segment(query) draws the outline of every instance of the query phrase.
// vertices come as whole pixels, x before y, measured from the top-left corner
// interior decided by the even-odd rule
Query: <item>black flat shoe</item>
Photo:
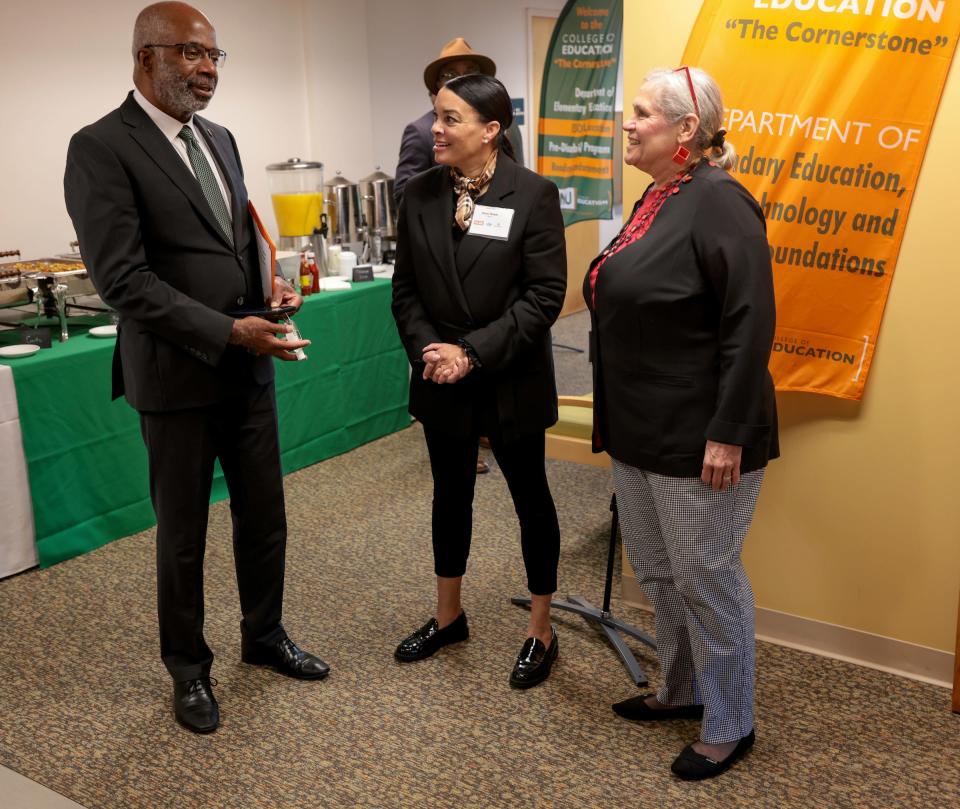
[[[612,705],[612,709],[617,715],[632,721],[658,721],[669,720],[702,719],[705,708],[701,705],[672,706],[661,709],[652,709],[646,703],[646,699],[655,694],[646,694],[644,695],[636,696]]]
[[[174,683],[174,691],[173,702],[176,720],[184,727],[196,733],[206,734],[216,730],[220,721],[219,706],[212,692],[211,679],[205,676],[195,679]]]
[[[466,614],[462,612],[450,625],[440,629],[436,619],[432,618],[425,624],[402,641],[395,650],[394,656],[396,660],[403,662],[411,662],[421,660],[431,656],[441,648],[450,644],[466,640],[469,636]]]
[[[516,660],[510,678],[510,685],[515,688],[523,689],[532,687],[544,681],[549,676],[552,666],[558,655],[558,638],[555,628],[551,626],[551,642],[548,648],[536,637],[527,638]]]
[[[330,666],[317,657],[300,649],[290,638],[285,635],[272,646],[246,646],[242,648],[241,660],[246,664],[270,666],[284,675],[303,680],[317,680],[325,678],[330,672]]]
[[[702,780],[718,776],[729,769],[733,764],[744,756],[752,747],[755,741],[755,735],[753,729],[748,735],[740,739],[733,751],[724,759],[718,762],[694,751],[692,745],[688,745],[675,760],[671,766],[672,772],[684,781]]]

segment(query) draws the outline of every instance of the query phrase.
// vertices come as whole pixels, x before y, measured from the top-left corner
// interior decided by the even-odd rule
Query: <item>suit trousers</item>
[[[214,462],[219,459],[229,493],[233,532],[233,546],[242,617],[241,630],[245,645],[271,644],[284,635],[281,620],[285,561],[286,527],[273,383],[263,386],[238,387],[234,394],[213,406],[170,412],[141,412],[141,429],[149,457],[151,496],[157,520],[158,609],[162,660],[176,682],[208,675],[214,657],[203,636],[204,612],[203,564]]]
[[[654,607],[657,647],[663,682],[656,699],[666,705],[703,704],[705,709],[700,738],[705,743],[718,744],[741,739],[752,731],[755,678],[754,596],[741,560],[741,553],[765,470],[760,469],[741,476],[740,483],[724,492],[714,491],[698,478],[677,478],[650,473],[613,460],[613,476],[625,551],[640,585]]]
[[[545,440],[543,431],[508,442],[495,435],[489,435],[491,449],[507,483],[520,524],[521,546],[529,591],[535,595],[548,595],[556,591],[560,541],[558,518],[545,471]],[[472,536],[473,503],[479,440],[479,434],[454,436],[423,425],[434,482],[432,514],[432,537],[436,575],[442,577],[459,577],[465,574]]]

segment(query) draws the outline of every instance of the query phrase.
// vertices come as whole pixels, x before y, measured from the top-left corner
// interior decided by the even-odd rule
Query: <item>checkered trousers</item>
[[[754,596],[740,558],[743,542],[750,525],[765,469],[743,474],[738,485],[717,493],[697,478],[679,478],[653,474],[613,460],[613,476],[625,551],[640,585],[654,607],[658,656],[664,681],[656,699],[667,705],[703,704],[705,709],[700,738],[704,743],[717,744],[739,740],[752,730],[755,677]]]

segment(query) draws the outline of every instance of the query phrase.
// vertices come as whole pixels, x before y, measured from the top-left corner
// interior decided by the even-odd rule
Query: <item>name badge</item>
[[[513,209],[476,204],[467,234],[506,241],[509,235],[510,226],[515,212]]]

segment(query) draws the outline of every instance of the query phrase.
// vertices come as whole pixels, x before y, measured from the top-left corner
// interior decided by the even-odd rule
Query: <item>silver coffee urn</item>
[[[393,254],[396,243],[396,205],[394,197],[394,179],[377,167],[377,171],[359,181],[359,191],[362,205],[365,228],[364,236],[367,247],[368,260],[374,264],[382,264],[386,253]]]
[[[343,250],[349,250],[360,256],[363,251],[363,226],[360,196],[358,186],[344,177],[337,171],[335,176],[324,185],[329,226],[330,243],[342,246]]]

